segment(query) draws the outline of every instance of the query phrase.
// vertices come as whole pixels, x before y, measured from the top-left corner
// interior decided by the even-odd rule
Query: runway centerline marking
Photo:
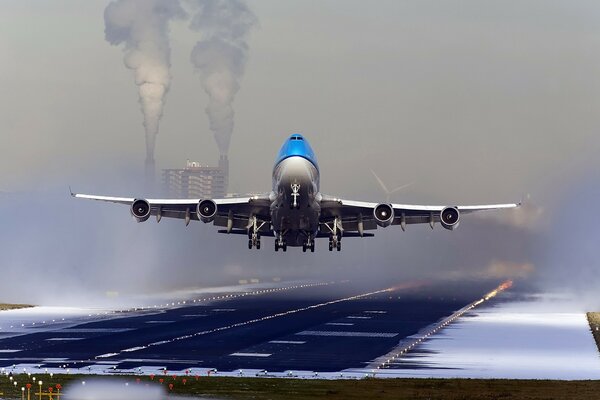
[[[339,326],[352,326],[355,324],[353,323],[345,323],[333,322],[329,322],[331,323],[327,323],[324,325]]]
[[[144,346],[139,346],[140,348],[148,348],[178,341],[190,339],[210,334],[224,331],[239,327],[273,319],[323,307],[348,301],[356,300],[375,295],[394,291],[405,288],[412,288],[416,285],[412,284],[407,284],[352,296],[316,304],[300,308],[282,312],[228,325],[177,337],[169,340],[165,340],[148,344]],[[124,350],[114,353],[108,353],[95,358],[111,358],[120,355]]]
[[[156,320],[152,320],[154,321],[147,321],[144,323],[149,324],[164,324],[175,323],[176,321],[157,320]]]
[[[268,343],[275,344],[297,344],[295,345],[305,344],[306,342],[307,341],[303,341],[285,340],[273,340],[268,342]]]
[[[296,333],[296,335],[313,336],[341,337],[361,337],[384,338],[391,338],[399,335],[399,333],[381,332],[363,332],[341,331],[304,331]]]
[[[249,357],[269,357],[273,354],[265,353],[249,353],[241,352],[238,352],[230,354],[230,356]]]

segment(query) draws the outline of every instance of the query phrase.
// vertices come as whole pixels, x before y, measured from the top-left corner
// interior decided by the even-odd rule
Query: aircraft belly
[[[320,205],[315,199],[318,189],[318,172],[312,163],[301,157],[291,157],[284,160],[275,167],[273,178],[273,190],[277,196],[271,207],[272,227],[277,232],[283,232],[288,246],[301,246],[306,240],[307,235],[316,233],[319,227]]]

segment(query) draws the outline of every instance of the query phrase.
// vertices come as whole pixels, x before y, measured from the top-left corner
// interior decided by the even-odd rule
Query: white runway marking
[[[85,338],[75,337],[59,337],[55,338],[49,338],[45,340],[47,341],[73,341],[82,340]]]
[[[167,340],[151,343],[142,347],[151,347],[183,340],[186,340],[235,328],[273,319],[276,318],[296,314],[301,312],[315,309],[343,302],[360,299],[382,293],[390,292],[395,290],[402,289],[399,287],[394,288],[389,288],[339,299],[333,300],[304,307],[281,312],[274,314],[248,320],[202,331],[177,337]],[[103,355],[104,358],[120,355],[120,353],[111,353]],[[395,337],[397,334],[393,334]]]
[[[185,314],[187,315],[183,315],[183,317],[205,317],[208,315],[206,314]]]
[[[119,354],[117,353],[108,353],[100,355],[99,355],[94,358],[108,358]]]
[[[352,326],[355,324],[353,323],[343,323],[329,322],[331,323],[327,323],[324,325],[339,326]]]
[[[70,333],[116,333],[125,332],[133,330],[132,328],[75,328],[71,329],[64,329],[63,332]]]
[[[231,312],[236,311],[236,309],[226,308],[218,308],[216,309],[212,309],[213,312]]]
[[[269,343],[276,344],[298,344],[298,345],[307,343],[305,342],[307,341],[302,341],[284,340],[271,340],[273,341],[269,341]]]
[[[0,353],[15,353],[20,351],[22,350],[12,349],[2,349],[1,351],[0,349]]]
[[[339,331],[301,331],[303,332],[296,333],[296,335],[319,336],[345,337],[366,337],[389,338],[394,337],[398,335],[398,333],[372,332],[361,332]]]
[[[386,311],[364,311],[364,313],[377,314],[385,314],[388,312]]]
[[[130,348],[128,349],[122,350],[122,352],[131,352],[144,349],[146,347],[144,346],[139,346],[137,347]]]
[[[147,321],[144,323],[151,324],[164,324],[173,323],[177,321],[172,321],[158,320],[155,320],[151,321]]]
[[[365,316],[348,316],[345,318],[352,319],[371,319],[371,317]]]
[[[263,353],[245,353],[239,352],[241,353],[234,353],[230,354],[230,356],[247,357],[268,357],[272,355],[273,354]]]

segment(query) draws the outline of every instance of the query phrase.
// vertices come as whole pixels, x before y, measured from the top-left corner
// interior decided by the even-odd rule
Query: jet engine
[[[197,209],[197,213],[198,217],[202,222],[207,223],[213,221],[216,215],[217,211],[217,204],[212,200],[207,199],[201,200],[198,204]]]
[[[390,204],[386,204],[382,203],[377,205],[374,209],[374,218],[377,224],[381,227],[386,227],[392,224],[394,217],[394,212],[393,208]]]
[[[130,211],[133,216],[137,222],[143,222],[149,219],[151,212],[151,207],[148,201],[144,199],[136,199],[132,204]]]
[[[449,230],[453,230],[458,227],[460,218],[459,210],[455,207],[446,207],[441,211],[440,216],[440,220],[441,224],[444,228]]]

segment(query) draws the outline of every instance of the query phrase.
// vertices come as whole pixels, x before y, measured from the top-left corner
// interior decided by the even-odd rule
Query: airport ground
[[[94,379],[108,380],[132,387],[160,386],[173,395],[195,398],[242,399],[259,398],[292,400],[322,398],[337,399],[599,399],[600,380],[562,380],[379,378],[389,366],[369,375],[372,362],[395,346],[398,342],[439,321],[477,298],[470,293],[451,298],[448,293],[462,293],[455,287],[410,283],[385,288],[379,285],[355,287],[347,282],[304,284],[282,282],[268,288],[247,289],[204,295],[163,306],[121,311],[115,314],[68,316],[64,319],[51,315],[29,317],[28,321],[0,321],[0,365],[3,373],[0,377],[0,398],[22,399],[21,388],[29,383],[32,397],[38,390],[36,383],[42,380],[44,392],[58,384],[64,388]],[[425,378],[433,366],[421,360],[427,353],[426,340],[391,366],[399,371],[420,371]],[[588,319],[592,332],[600,323],[600,313],[588,313]],[[506,300],[500,295],[491,305],[499,305]],[[32,310],[8,311],[29,315]],[[219,372],[211,374],[209,368],[217,368]]]
[[[184,386],[180,376],[175,380],[169,377],[161,384],[170,395],[194,398],[298,400],[319,399],[447,399],[451,400],[466,399],[525,399],[529,400],[544,399],[599,399],[600,381],[505,380],[447,379],[387,379],[369,378],[358,380],[309,380],[274,378],[246,378],[202,377],[197,380],[189,378]],[[153,380],[148,376],[121,376],[117,377],[100,377],[94,378],[123,384],[128,383],[129,387],[151,385],[159,386],[158,377]],[[91,377],[86,375],[55,375],[54,379],[45,381],[44,387],[49,386],[67,388],[71,385],[80,385]],[[22,391],[12,385],[7,377],[3,376],[0,379],[0,391],[5,399],[21,399]],[[26,381],[27,375],[13,375],[13,381]],[[37,388],[33,387],[31,391],[32,398],[36,398]],[[173,389],[169,391],[168,384],[174,382]]]
[[[14,304],[4,303],[0,303],[0,311],[9,310],[19,309],[33,307],[32,305],[22,304]]]

